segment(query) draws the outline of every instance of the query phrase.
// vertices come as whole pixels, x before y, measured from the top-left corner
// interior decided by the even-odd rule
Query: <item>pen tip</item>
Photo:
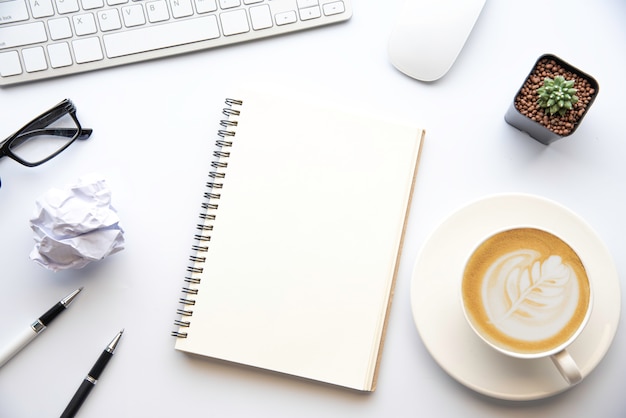
[[[66,307],[69,306],[69,305],[80,292],[83,288],[81,286],[80,288],[74,291],[63,299],[59,302]]]
[[[121,338],[124,331],[124,329],[122,329],[114,338],[108,346],[106,350],[110,353],[114,353],[115,349],[119,342]]]

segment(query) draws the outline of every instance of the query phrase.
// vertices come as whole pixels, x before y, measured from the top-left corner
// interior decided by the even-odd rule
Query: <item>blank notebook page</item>
[[[374,390],[376,374],[423,134],[417,127],[310,103],[249,92],[241,94],[242,104],[231,106],[241,114],[229,118],[238,123],[233,128],[232,146],[222,149],[230,154],[223,158],[225,178],[216,180],[223,187],[210,191],[220,197],[213,199],[215,220],[206,222],[212,229],[207,251],[200,255],[206,259],[196,265],[200,284],[188,286],[197,289],[188,326],[181,330],[187,338],[177,338],[176,349],[365,391]]]

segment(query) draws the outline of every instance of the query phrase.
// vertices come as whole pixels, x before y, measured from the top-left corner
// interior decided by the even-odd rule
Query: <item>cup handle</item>
[[[582,380],[582,375],[577,365],[571,356],[565,348],[563,350],[555,354],[550,357],[558,370],[564,378],[570,385],[574,385],[578,383]]]

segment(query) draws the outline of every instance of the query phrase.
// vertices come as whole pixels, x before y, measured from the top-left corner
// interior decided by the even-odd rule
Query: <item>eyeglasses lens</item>
[[[12,143],[10,147],[11,152],[17,157],[28,163],[35,164],[42,162],[54,156],[62,151],[72,143],[77,137],[79,132],[79,128],[76,122],[68,112],[58,119],[51,122],[45,126],[32,126],[27,130],[19,134]]]

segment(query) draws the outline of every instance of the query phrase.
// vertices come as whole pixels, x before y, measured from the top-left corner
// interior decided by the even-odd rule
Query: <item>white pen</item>
[[[0,350],[0,368],[34,339],[38,335],[62,312],[67,308],[76,296],[83,288],[81,287],[70,294],[56,304],[42,315],[27,328],[10,343]]]

